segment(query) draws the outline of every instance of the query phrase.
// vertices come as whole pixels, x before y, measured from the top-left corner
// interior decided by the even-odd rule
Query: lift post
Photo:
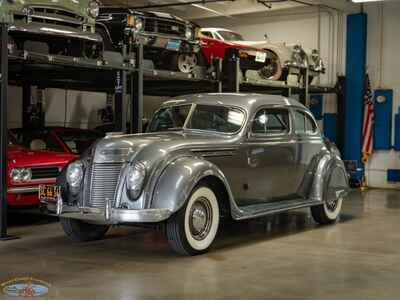
[[[12,237],[7,234],[7,158],[8,136],[7,107],[8,71],[8,27],[6,23],[0,23],[0,64],[1,80],[0,85],[0,241],[13,239],[16,237]]]
[[[144,58],[143,51],[143,45],[139,44],[136,49],[136,55],[135,70],[133,73],[131,85],[131,100],[130,119],[131,123],[130,130],[131,133],[141,133],[143,129],[142,127],[143,113],[143,78],[144,74],[143,63]]]

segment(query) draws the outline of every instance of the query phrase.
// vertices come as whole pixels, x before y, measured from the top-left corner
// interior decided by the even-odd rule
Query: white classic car
[[[271,58],[271,63],[266,67],[262,69],[262,77],[272,80],[281,80],[286,81],[289,74],[293,73],[297,74],[299,69],[309,68],[309,82],[311,83],[315,76],[325,72],[324,64],[317,49],[313,49],[309,55],[304,50],[301,45],[295,44],[277,43],[273,43],[267,40],[257,41],[247,41],[240,34],[230,30],[221,28],[200,28],[200,36],[211,37],[218,40],[261,49],[267,52],[267,56]]]

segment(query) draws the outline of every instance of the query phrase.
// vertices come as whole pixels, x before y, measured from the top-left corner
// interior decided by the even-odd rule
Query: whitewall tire
[[[220,220],[220,212],[217,198],[213,190],[206,185],[199,185],[195,187],[185,205],[172,217],[167,222],[167,236],[169,243],[174,250],[180,254],[185,255],[197,255],[208,251],[214,240],[217,234]]]
[[[322,224],[330,224],[335,223],[338,219],[339,218],[342,206],[343,198],[338,198],[340,199],[323,202],[325,203],[324,204],[312,207],[311,206],[311,211],[313,218],[317,223]]]

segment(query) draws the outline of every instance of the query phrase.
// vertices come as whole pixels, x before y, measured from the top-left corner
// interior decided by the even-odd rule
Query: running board
[[[278,201],[280,202],[256,204],[245,206],[239,206],[238,209],[237,214],[235,214],[234,219],[239,220],[261,217],[266,215],[273,214],[285,211],[313,206],[322,204],[322,201],[313,201],[301,199],[293,199],[295,200]]]

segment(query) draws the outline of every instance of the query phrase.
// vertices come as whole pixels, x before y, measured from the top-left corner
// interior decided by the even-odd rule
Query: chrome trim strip
[[[25,187],[11,188],[6,192],[13,194],[22,194],[33,193],[37,193],[39,191],[39,187],[37,186],[33,187]]]

